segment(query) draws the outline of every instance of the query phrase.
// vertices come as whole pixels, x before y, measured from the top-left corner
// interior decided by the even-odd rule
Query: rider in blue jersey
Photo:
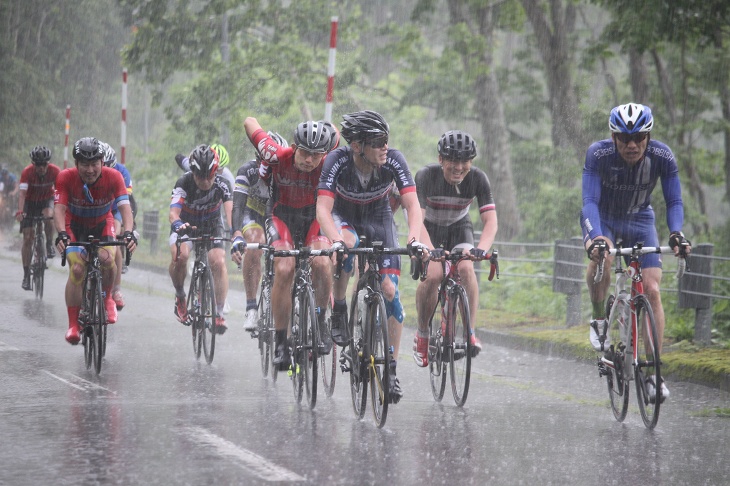
[[[595,241],[605,240],[610,249],[620,239],[625,248],[642,241],[646,247],[660,245],[655,223],[655,215],[651,203],[651,193],[660,180],[667,209],[667,223],[670,234],[669,243],[677,256],[680,244],[686,241],[682,232],[684,216],[677,162],[670,148],[662,142],[652,140],[650,134],[653,127],[653,117],[650,109],[642,104],[629,103],[612,108],[609,119],[609,127],[612,133],[611,138],[593,143],[587,151],[582,179],[583,205],[580,222],[582,228],[584,244],[590,259],[586,278],[593,309],[593,318],[590,324],[590,341],[596,351],[606,351],[609,345],[608,336],[603,343],[598,337],[606,334],[607,320],[605,302],[612,272],[604,272],[602,281],[594,283],[598,257]],[[644,288],[654,312],[660,351],[664,332],[665,319],[659,290],[662,273],[661,254],[649,254],[641,257]],[[650,396],[656,396],[655,383],[648,383]],[[669,396],[666,384],[662,383],[662,400]],[[613,259],[607,257],[605,265],[609,269]]]

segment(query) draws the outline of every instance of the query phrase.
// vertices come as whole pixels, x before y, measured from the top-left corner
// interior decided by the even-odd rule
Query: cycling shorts
[[[347,230],[351,232],[355,235],[359,247],[359,237],[364,235],[368,244],[377,241],[382,242],[385,248],[393,248],[398,246],[396,235],[395,226],[391,216],[390,221],[384,220],[378,221],[378,218],[374,218],[367,223],[357,224],[353,224],[343,219],[334,211],[332,215],[336,225],[343,231]],[[399,255],[380,255],[379,260],[380,274],[387,274],[400,275],[401,262]]]
[[[465,244],[474,245],[473,227],[471,222],[467,217],[453,224],[446,226],[437,225],[428,221],[424,221],[424,225],[428,233],[434,248],[443,248],[449,251],[460,244]]]
[[[207,230],[210,231],[210,234],[215,237],[223,237],[225,234],[225,230],[222,221],[219,219],[217,219],[212,227]],[[171,247],[175,246],[178,238],[180,236],[177,232],[171,231],[169,239],[169,246]],[[220,240],[213,243],[212,248],[219,248],[224,249],[225,240]],[[192,251],[192,242],[188,241],[182,243],[189,247]],[[207,231],[205,229],[201,229],[201,231]]]
[[[268,239],[274,247],[279,247],[284,246],[287,242],[291,247],[310,246],[314,242],[318,241],[328,243],[329,239],[322,234],[319,224],[316,219],[316,210],[315,206],[309,206],[302,208],[293,208],[285,206],[277,206],[274,210],[274,215],[272,219],[272,223],[268,228]]]
[[[245,235],[245,232],[251,229],[259,229],[264,231],[265,223],[265,216],[247,207],[245,208],[243,214],[243,223],[241,228],[241,232]]]
[[[615,218],[607,218],[601,217],[601,222],[602,234],[616,244],[617,241],[621,241],[622,247],[626,248],[631,247],[638,242],[643,242],[643,246],[648,247],[660,247],[655,222],[655,216],[653,210],[646,210],[635,214],[626,216],[621,219]],[[643,268],[662,268],[662,263],[661,254],[652,253],[640,256],[640,263]],[[581,223],[584,241],[588,238],[588,231]],[[628,263],[628,256],[626,260]]]
[[[24,229],[33,227],[32,217],[42,217],[45,209],[54,207],[54,200],[53,198],[43,201],[33,201],[25,200],[23,212],[26,214],[20,225],[20,233]]]

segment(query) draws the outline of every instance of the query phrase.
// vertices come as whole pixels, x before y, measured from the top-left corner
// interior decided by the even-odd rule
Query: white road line
[[[19,351],[19,349],[1,341],[0,342],[0,352],[5,351]]]
[[[216,449],[219,454],[233,458],[252,474],[263,480],[273,482],[280,481],[286,481],[290,482],[299,481],[306,481],[306,478],[270,462],[264,458],[250,451],[237,446],[237,445],[206,430],[198,427],[189,427],[187,430],[188,435],[194,440],[212,447]]]
[[[105,391],[116,395],[116,392],[112,390],[99,385],[84,379],[71,373],[67,373],[72,377],[73,377],[73,381],[70,381],[51,372],[47,370],[41,370],[46,374],[68,385],[83,391],[89,391],[93,389]],[[72,382],[75,381],[80,384]]]

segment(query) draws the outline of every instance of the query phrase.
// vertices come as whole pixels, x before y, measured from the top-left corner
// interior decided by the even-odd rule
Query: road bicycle
[[[67,247],[75,246],[84,248],[86,252],[86,270],[82,290],[82,303],[78,318],[78,322],[81,329],[81,339],[84,350],[85,368],[90,369],[93,363],[97,376],[101,371],[103,358],[106,352],[107,330],[107,317],[104,302],[105,294],[102,289],[102,279],[101,260],[99,254],[99,250],[115,246],[127,247],[127,240],[120,239],[109,241],[105,241],[93,236],[89,236],[87,241],[68,242]],[[61,263],[64,267],[66,263],[66,251],[61,254]],[[125,260],[128,266],[131,259],[131,253],[127,250]]]
[[[626,417],[629,399],[629,381],[635,381],[637,400],[643,422],[648,429],[656,427],[662,402],[661,391],[662,376],[661,371],[660,346],[652,306],[644,292],[640,256],[652,253],[675,253],[670,247],[645,247],[640,242],[629,248],[622,248],[619,241],[616,248],[609,250],[604,242],[595,244],[600,256],[594,281],[599,282],[603,276],[606,255],[617,256],[615,266],[616,281],[614,293],[608,297],[606,307],[608,317],[606,327],[602,332],[607,333],[608,349],[598,359],[599,376],[606,376],[611,406],[615,418],[621,423]],[[676,278],[681,277],[686,270],[686,243],[682,243]],[[651,399],[647,386],[649,379],[653,383],[656,397]],[[628,264],[624,268],[624,258]],[[627,289],[628,280],[631,286]]]
[[[44,277],[47,266],[47,262],[46,243],[44,226],[46,221],[54,219],[52,217],[36,216],[31,217],[34,229],[34,233],[32,249],[32,258],[30,267],[31,283],[31,287],[34,291],[36,297],[42,300],[44,289]]]
[[[260,357],[261,367],[264,378],[270,373],[272,381],[276,382],[277,378],[277,369],[273,362],[275,353],[274,354],[275,331],[272,314],[271,301],[271,291],[273,283],[274,273],[274,253],[273,248],[267,245],[255,243],[248,243],[244,249],[261,249],[264,253],[264,270],[262,274],[257,301],[257,328],[250,332],[252,338],[257,340]]]
[[[475,258],[469,253],[469,249],[456,248],[440,259],[444,276],[438,288],[438,300],[429,320],[429,348],[428,353],[429,371],[432,394],[436,401],[441,401],[445,390],[448,368],[451,381],[451,386],[453,397],[457,406],[462,407],[466,402],[470,385],[471,361],[474,355],[474,351],[470,338],[473,333],[469,303],[466,291],[462,284],[458,269],[460,263],[467,260],[489,260],[491,266],[488,280],[492,281],[495,276],[499,277],[498,258],[497,250],[482,258]],[[441,312],[437,314],[440,306]]]
[[[379,257],[386,255],[410,255],[414,251],[410,248],[384,248],[382,242],[375,241],[367,248],[365,238],[360,236],[361,247],[350,249],[346,252],[357,256],[359,277],[351,302],[348,326],[349,340],[340,358],[341,371],[349,373],[351,394],[354,413],[359,419],[363,418],[366,406],[368,385],[370,388],[371,404],[375,423],[381,429],[386,421],[389,403],[394,403],[390,395],[391,366],[393,349],[389,344],[387,316],[381,282]],[[341,255],[338,254],[337,273],[341,265]]]
[[[213,362],[215,350],[217,308],[213,275],[208,260],[208,253],[216,243],[230,240],[225,237],[218,237],[197,229],[192,229],[176,239],[177,253],[176,259],[179,255],[181,243],[191,242],[195,253],[191,279],[187,296],[187,319],[184,324],[191,325],[194,357],[199,360],[202,352],[208,365]]]

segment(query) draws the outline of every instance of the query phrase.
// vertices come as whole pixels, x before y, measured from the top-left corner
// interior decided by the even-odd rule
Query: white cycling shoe
[[[594,350],[598,352],[606,352],[610,347],[610,336],[607,334],[606,319],[595,319],[590,322],[589,339]],[[605,334],[605,339],[602,344],[599,337],[601,334]]]

